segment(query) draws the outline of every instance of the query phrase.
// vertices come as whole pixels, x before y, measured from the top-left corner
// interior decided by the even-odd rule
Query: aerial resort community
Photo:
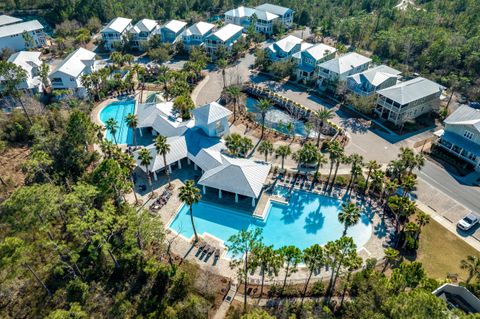
[[[248,1],[237,7],[227,2],[136,0],[62,2],[18,0],[0,3],[0,318],[229,318],[233,319],[382,318],[478,318],[480,311],[480,19],[480,2],[447,0],[417,1],[301,1],[262,3]]]

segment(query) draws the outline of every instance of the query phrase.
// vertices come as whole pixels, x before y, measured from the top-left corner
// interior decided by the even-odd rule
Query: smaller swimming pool
[[[110,141],[115,142],[116,139],[117,144],[133,144],[133,130],[129,128],[125,120],[126,116],[135,112],[135,99],[127,99],[129,100],[124,100],[113,102],[109,104],[101,110],[100,115],[100,119],[104,125],[111,118],[116,119],[118,126],[117,131],[115,135],[115,140],[109,130],[106,130],[106,134],[105,138]]]

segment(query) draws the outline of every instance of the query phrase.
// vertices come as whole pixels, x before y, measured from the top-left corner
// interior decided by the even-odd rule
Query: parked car
[[[479,218],[476,214],[472,213],[470,213],[462,219],[457,223],[457,227],[462,230],[467,231],[469,230],[479,222]]]

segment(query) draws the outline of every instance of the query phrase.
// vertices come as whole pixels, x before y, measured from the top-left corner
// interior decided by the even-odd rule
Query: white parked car
[[[469,230],[479,222],[479,217],[473,213],[470,213],[462,219],[457,223],[457,227],[462,230],[467,231]]]

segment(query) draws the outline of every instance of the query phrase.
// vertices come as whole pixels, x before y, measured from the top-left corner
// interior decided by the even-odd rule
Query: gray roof
[[[440,93],[443,91],[444,87],[434,82],[427,79],[420,77],[404,82],[402,82],[394,86],[378,91],[377,93],[398,103],[401,105],[404,105],[422,98],[436,93]]]
[[[192,121],[183,121],[172,114],[172,110],[173,106],[173,102],[166,102],[164,103],[148,103],[138,104],[136,112],[138,119],[138,127],[140,128],[151,127],[163,135],[168,137],[173,136],[178,136],[184,134],[190,124],[192,124]]]
[[[193,110],[192,113],[196,120],[207,124],[207,125],[215,122],[223,118],[228,118],[232,113],[231,111],[222,106],[216,102],[211,102]]]
[[[189,36],[190,35],[196,35],[203,36],[215,27],[215,25],[213,24],[201,21],[202,22],[198,22],[191,26],[186,30],[185,35]]]
[[[187,146],[186,141],[184,136],[174,136],[167,138],[167,142],[170,146],[170,151],[165,155],[166,159],[167,165],[174,163],[186,157],[187,157]],[[150,152],[150,155],[153,159],[148,167],[150,172],[154,172],[163,168],[164,168],[164,161],[162,155],[157,154],[156,149],[154,144],[149,145],[145,148]],[[133,152],[133,156],[136,160],[137,164],[141,169],[145,171],[144,166],[140,165],[139,154],[140,150],[136,150],[138,151]]]
[[[257,8],[254,9],[265,11],[267,11],[275,14],[281,16],[285,15],[291,9],[284,7],[267,3],[255,7]]]
[[[235,35],[243,31],[243,27],[231,23],[224,26],[209,36],[210,37],[216,37],[223,42],[225,42],[232,38]]]
[[[270,21],[279,18],[279,16],[273,13],[265,11],[259,10],[255,10],[255,15],[258,19],[266,21]]]
[[[445,119],[444,123],[451,125],[470,125],[477,129],[476,130],[480,132],[480,109],[476,109],[471,107],[467,105],[461,105],[458,109]]]
[[[148,33],[153,31],[158,25],[156,21],[155,20],[147,19],[141,19],[143,20],[138,21],[130,31],[132,33],[148,32]]]
[[[364,80],[368,82],[375,86],[377,86],[381,84],[391,77],[397,77],[397,79],[402,72],[385,65],[380,65],[373,68],[366,70],[366,71],[349,76],[349,78],[353,79],[357,84],[361,84]]]
[[[15,17],[14,17],[6,15],[0,15],[0,26],[2,26],[15,23],[20,22],[23,20]]]
[[[255,12],[255,9],[247,7],[241,6],[239,7],[225,12],[225,16],[238,17],[242,18],[243,17],[248,17],[252,16]]]
[[[81,47],[69,54],[50,74],[51,75],[57,72],[61,72],[70,76],[75,77],[79,76],[87,67],[93,68],[94,63],[96,54],[93,52]]]
[[[28,21],[14,24],[6,25],[0,27],[0,37],[4,37],[14,35],[21,34],[24,32],[29,32],[31,31],[43,29],[43,27],[38,20],[31,20],[33,21]]]
[[[371,62],[371,59],[355,52],[350,52],[334,59],[329,60],[319,65],[320,67],[328,70],[337,74],[343,74],[355,68],[360,66]]]
[[[246,159],[232,158],[223,156],[223,164],[204,173],[200,179],[198,184],[246,196],[248,197],[257,198],[260,194],[263,188],[264,183],[270,170],[270,164],[261,163]]]

